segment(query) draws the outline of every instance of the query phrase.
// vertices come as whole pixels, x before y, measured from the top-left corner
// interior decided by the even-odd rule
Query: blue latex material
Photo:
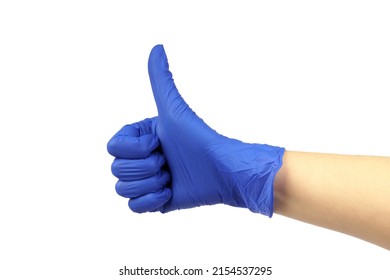
[[[152,49],[149,59],[148,67],[151,84],[158,111],[158,116],[125,126],[115,134],[108,144],[108,151],[115,159],[112,165],[112,172],[119,180],[116,185],[116,190],[119,195],[129,198],[129,207],[136,212],[160,211],[164,213],[174,210],[221,203],[238,207],[245,207],[256,213],[261,213],[270,217],[273,213],[273,185],[275,176],[282,164],[283,148],[260,144],[248,144],[219,134],[208,126],[204,121],[195,114],[183,99],[176,88],[169,69],[166,55],[162,45],[157,45]]]

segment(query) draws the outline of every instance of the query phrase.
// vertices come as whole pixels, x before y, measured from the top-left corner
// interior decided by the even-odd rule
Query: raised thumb
[[[169,70],[169,66],[166,54],[163,45],[156,45],[152,50],[149,57],[148,66],[149,75],[154,97],[158,111],[159,116],[169,113],[176,115],[179,113],[182,113],[190,109],[179,93],[176,87],[173,79],[172,74]]]

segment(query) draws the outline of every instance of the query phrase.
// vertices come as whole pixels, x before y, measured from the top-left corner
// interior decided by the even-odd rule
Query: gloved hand
[[[112,172],[119,180],[116,185],[116,190],[119,195],[129,198],[129,207],[136,212],[160,211],[164,213],[174,210],[221,203],[233,206],[249,208],[253,212],[261,213],[270,217],[273,213],[273,185],[275,176],[282,164],[283,148],[259,144],[249,144],[222,136],[212,129],[200,118],[191,109],[180,95],[175,85],[168,67],[167,57],[162,45],[157,45],[152,50],[149,59],[148,66],[150,79],[158,112],[158,117],[150,118],[134,124],[124,126],[108,143],[108,152],[115,157],[112,167]]]

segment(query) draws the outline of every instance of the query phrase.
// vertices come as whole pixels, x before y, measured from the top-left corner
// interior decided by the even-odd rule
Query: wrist
[[[287,162],[288,156],[289,153],[286,151],[283,157],[283,164],[279,171],[277,173],[275,177],[274,186],[274,212],[279,213],[283,213],[286,205],[286,201],[288,198],[288,194],[286,191],[287,182],[288,174],[288,166]]]
[[[284,148],[260,144],[250,144],[232,139],[228,139],[226,149],[230,153],[224,157],[222,167],[219,171],[223,178],[225,184],[223,187],[229,189],[223,193],[226,195],[222,197],[223,203],[233,206],[248,208],[250,211],[263,214],[271,217],[273,213],[274,189],[273,191],[275,177],[282,164],[282,160],[284,152]]]

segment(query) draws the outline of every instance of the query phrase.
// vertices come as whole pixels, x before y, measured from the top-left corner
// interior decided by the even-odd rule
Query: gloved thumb
[[[165,51],[162,45],[156,45],[152,50],[149,57],[148,66],[149,75],[154,97],[158,111],[159,116],[169,113],[175,115],[180,114],[190,109],[179,93],[176,87],[170,71]]]

